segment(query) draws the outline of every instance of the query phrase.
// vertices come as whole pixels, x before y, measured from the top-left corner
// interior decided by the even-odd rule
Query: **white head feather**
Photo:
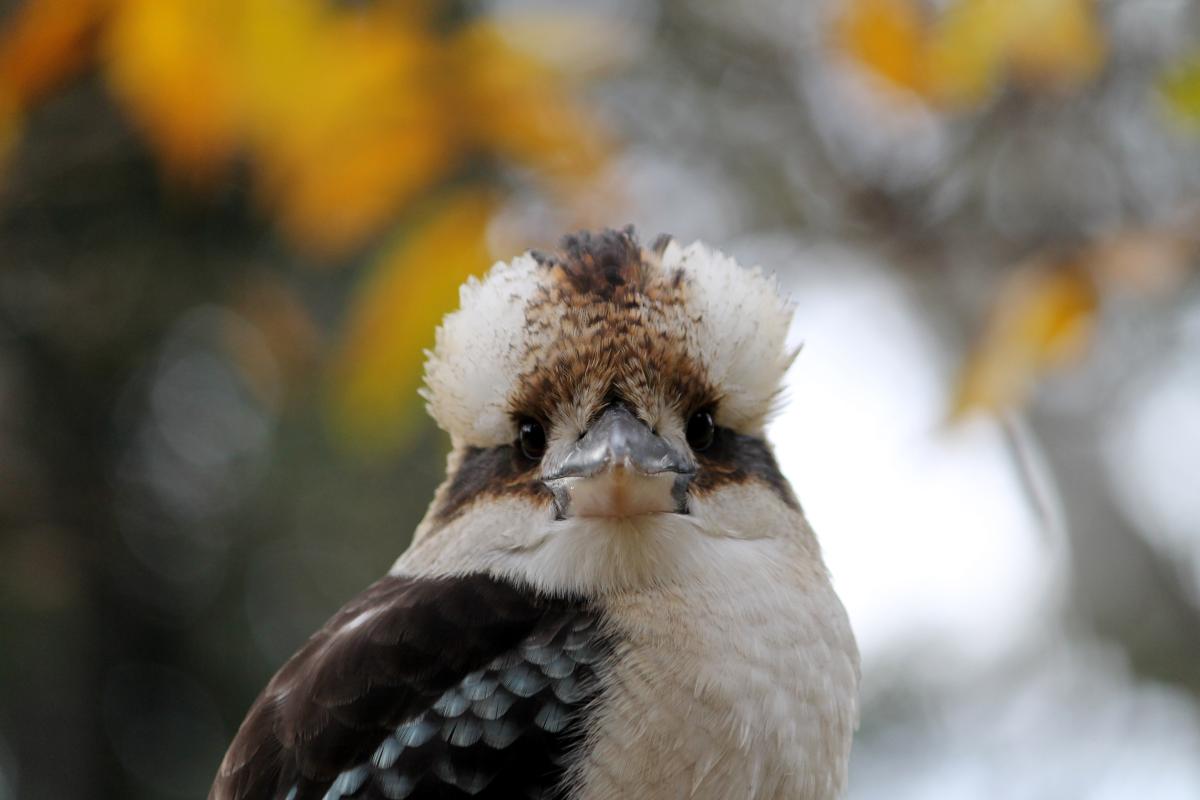
[[[701,368],[719,396],[717,423],[744,433],[760,433],[793,356],[784,343],[793,309],[781,296],[777,281],[757,267],[748,270],[726,255],[698,241],[683,249],[672,240],[658,255],[646,252],[643,264],[649,281],[669,282],[677,270],[682,271],[683,305],[663,317],[659,324],[683,328],[690,358]],[[426,397],[430,414],[451,436],[455,445],[485,447],[511,442],[515,434],[511,404],[529,367],[528,353],[546,344],[547,331],[526,325],[530,303],[548,291],[555,277],[528,252],[507,263],[496,263],[482,280],[471,279],[460,290],[460,308],[444,319],[426,364]]]

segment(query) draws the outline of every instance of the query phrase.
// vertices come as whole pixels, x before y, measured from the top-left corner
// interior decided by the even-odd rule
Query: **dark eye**
[[[519,424],[519,445],[524,456],[533,461],[539,461],[545,453],[546,445],[546,437],[544,427],[534,419],[524,419]]]
[[[687,442],[694,451],[703,451],[712,445],[715,434],[715,424],[711,413],[705,409],[692,415],[687,424],[686,433]]]

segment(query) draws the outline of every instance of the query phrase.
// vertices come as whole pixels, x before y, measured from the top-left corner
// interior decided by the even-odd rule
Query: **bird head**
[[[764,426],[793,353],[784,344],[791,314],[774,279],[698,242],[684,248],[665,236],[646,249],[629,230],[568,236],[555,254],[530,253],[493,267],[484,278],[463,285],[460,308],[445,318],[427,362],[425,397],[431,414],[452,440],[448,474],[402,563],[451,572],[485,568],[555,590],[601,591],[670,579],[714,541],[807,535],[798,506],[764,438]]]

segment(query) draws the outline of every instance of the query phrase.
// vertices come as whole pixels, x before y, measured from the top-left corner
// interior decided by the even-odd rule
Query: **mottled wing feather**
[[[562,772],[580,739],[583,710],[596,691],[595,667],[607,653],[594,616],[573,610],[546,614],[519,647],[494,659],[484,668],[472,672],[440,695],[425,713],[398,726],[377,748],[367,763],[343,771],[329,796],[374,798],[453,797],[539,798],[556,796]]]
[[[581,713],[596,690],[595,668],[608,650],[596,619],[579,601],[545,598],[482,574],[440,579],[389,577],[379,581],[337,613],[278,673],[252,707],[227,754],[210,795],[212,800],[340,798],[550,797],[561,778],[564,762],[579,735]]]

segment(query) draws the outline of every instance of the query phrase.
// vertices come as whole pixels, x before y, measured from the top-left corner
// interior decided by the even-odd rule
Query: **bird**
[[[553,252],[529,251],[462,285],[459,308],[444,317],[426,361],[423,398],[451,445],[445,478],[407,548],[384,576],[344,606],[287,661],[254,702],[219,767],[209,800],[335,800],[342,798],[766,799],[830,800],[843,794],[859,708],[859,656],[848,616],[832,586],[817,540],[764,434],[796,350],[786,343],[793,312],[775,277],[697,241],[685,246],[665,235],[644,246],[631,227],[567,235]]]

